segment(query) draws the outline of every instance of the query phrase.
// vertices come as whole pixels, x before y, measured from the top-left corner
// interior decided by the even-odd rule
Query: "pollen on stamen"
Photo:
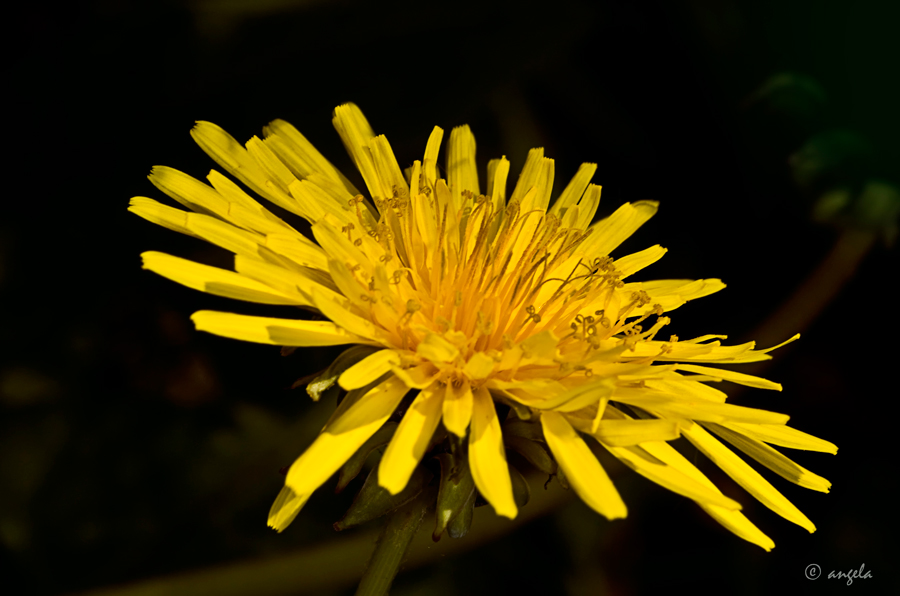
[[[535,323],[539,323],[541,320],[541,316],[537,313],[534,305],[528,305],[525,310],[528,315],[526,321],[532,320]]]

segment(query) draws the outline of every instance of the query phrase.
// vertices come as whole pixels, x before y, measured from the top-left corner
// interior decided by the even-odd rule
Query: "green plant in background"
[[[625,203],[606,219],[593,223],[601,188],[590,183],[597,165],[585,163],[551,205],[555,163],[533,148],[510,196],[506,194],[509,163],[504,157],[488,163],[486,189],[479,184],[474,138],[467,125],[452,130],[446,151],[445,179],[438,171],[438,154],[444,132],[436,126],[427,141],[424,158],[402,172],[385,136],[377,136],[356,105],[346,104],[335,109],[334,124],[367,186],[367,199],[290,124],[276,120],[243,146],[216,125],[200,121],[191,133],[201,147],[240,182],[276,205],[312,223],[313,243],[219,172],[209,173],[210,186],[168,167],[155,167],[149,179],[190,213],[139,196],[132,199],[130,210],[156,224],[209,241],[236,254],[234,272],[156,252],[143,253],[144,267],[189,287],[226,297],[311,310],[315,318],[261,317],[200,310],[191,317],[199,330],[246,341],[293,347],[351,345],[325,370],[307,382],[313,400],[336,394],[340,404],[315,441],[291,466],[268,520],[280,532],[290,524],[314,491],[339,471],[339,490],[362,471],[371,452],[382,453],[349,510],[334,526],[341,530],[386,515],[390,516],[357,593],[385,594],[426,512],[435,514],[434,538],[467,534],[476,502],[482,498],[501,516],[514,519],[530,497],[527,481],[505,456],[508,448],[576,493],[589,506],[609,519],[626,517],[626,506],[585,439],[596,443],[643,476],[694,501],[733,533],[769,551],[775,544],[740,512],[741,504],[728,497],[668,443],[683,436],[764,505],[812,533],[814,524],[719,438],[790,481],[826,493],[831,484],[792,461],[772,446],[836,453],[835,445],[787,426],[787,415],[728,404],[724,393],[709,384],[724,380],[762,389],[781,390],[776,382],[708,365],[762,362],[775,347],[757,351],[753,342],[724,347],[716,334],[685,340],[656,338],[670,321],[667,312],[726,287],[719,279],[625,281],[666,254],[659,245],[615,259],[609,255],[657,211],[656,202]]]
[[[799,192],[797,196],[808,200],[811,221],[837,229],[838,236],[833,247],[776,312],[755,332],[761,338],[775,337],[784,327],[803,331],[818,316],[857,272],[861,263],[879,239],[888,247],[892,247],[896,239],[900,214],[900,192],[895,181],[889,180],[889,173],[896,170],[896,164],[883,163],[874,144],[861,131],[843,126],[829,125],[828,97],[822,86],[811,76],[785,72],[773,75],[743,103],[745,109],[765,109],[767,122],[776,120],[802,131],[800,144],[787,158],[792,178]]]

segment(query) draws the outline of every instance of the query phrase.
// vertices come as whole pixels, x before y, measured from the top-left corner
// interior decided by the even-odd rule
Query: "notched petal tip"
[[[309,495],[299,496],[289,486],[284,486],[279,493],[269,512],[267,525],[280,533],[288,527],[308,500]]]

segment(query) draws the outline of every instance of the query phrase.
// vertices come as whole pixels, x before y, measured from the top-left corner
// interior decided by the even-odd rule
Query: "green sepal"
[[[471,526],[473,520],[476,497],[475,499],[476,492],[474,490],[458,513],[451,521],[447,528],[447,532],[450,537],[455,539],[464,537],[468,532]]]
[[[474,497],[475,493],[474,482],[466,456],[457,457],[450,453],[443,453],[437,456],[441,467],[441,478],[436,507],[436,525],[432,536],[435,541],[439,540],[444,531],[449,527],[453,527],[454,520],[463,514],[466,509],[470,509],[468,523],[464,519],[456,526],[459,536],[454,536],[451,531],[451,537],[457,537],[465,535],[471,522],[471,516],[474,505]]]
[[[530,501],[530,488],[525,478],[515,467],[509,465],[509,470],[512,486],[514,500],[518,508],[524,507]]]
[[[540,422],[532,422],[514,418],[509,418],[502,426],[502,432],[504,437],[512,436],[516,436],[535,441],[545,441],[542,429]]]
[[[336,384],[338,379],[343,372],[366,357],[382,348],[370,346],[360,345],[355,345],[342,352],[332,363],[332,364],[307,384],[307,392],[314,401],[319,401],[324,392]]]
[[[396,495],[392,495],[378,484],[378,467],[376,466],[369,474],[363,486],[345,515],[333,526],[335,530],[339,531],[360,525],[394,511],[419,495],[432,479],[433,474],[422,466],[416,468],[404,489]]]
[[[507,405],[516,415],[519,420],[532,420],[534,417],[531,409],[510,397],[503,391],[495,390],[491,390],[490,393],[495,402]]]
[[[389,443],[395,432],[398,426],[397,422],[388,421],[357,450],[348,460],[340,470],[339,476],[335,492],[340,493],[359,473],[362,469],[369,455],[375,450]]]
[[[549,475],[553,475],[557,473],[558,468],[557,464],[543,444],[539,442],[519,436],[508,434],[504,434],[504,441],[507,447],[512,449],[520,454],[539,470]]]

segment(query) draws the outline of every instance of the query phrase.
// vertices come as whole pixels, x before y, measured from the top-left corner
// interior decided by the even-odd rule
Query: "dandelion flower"
[[[552,457],[568,484],[588,506],[610,519],[626,517],[626,506],[589,445],[594,442],[643,476],[695,502],[731,532],[768,550],[775,544],[740,512],[740,507],[668,443],[682,435],[761,503],[812,533],[815,525],[725,443],[800,486],[827,493],[831,483],[791,461],[773,446],[836,453],[836,446],[787,426],[787,415],[729,404],[714,382],[725,380],[761,389],[781,390],[780,384],[710,365],[766,361],[769,350],[756,350],[754,344],[722,345],[723,336],[659,339],[673,309],[725,288],[720,279],[632,281],[632,276],[665,255],[659,244],[628,256],[609,256],[657,211],[657,202],[624,203],[610,216],[593,224],[601,187],[590,183],[597,165],[584,163],[551,205],[555,163],[540,149],[531,150],[510,196],[506,196],[510,164],[505,158],[489,161],[485,187],[479,183],[475,139],[468,126],[453,128],[446,147],[446,179],[439,176],[438,155],[444,132],[435,126],[427,141],[423,158],[402,171],[385,136],[375,134],[358,107],[348,103],[335,109],[333,123],[365,183],[368,199],[291,125],[277,119],[243,146],[215,124],[198,121],[191,136],[222,167],[260,197],[311,222],[315,242],[302,235],[221,173],[211,170],[206,184],[168,167],[153,168],[150,182],[190,211],[183,211],[140,196],[132,199],[130,210],[151,222],[210,242],[236,254],[232,272],[157,252],[143,253],[144,267],[191,288],[236,299],[276,305],[294,305],[320,314],[317,320],[261,317],[206,310],[191,316],[198,330],[236,339],[283,346],[352,345],[332,368],[332,380],[348,393],[318,437],[292,465],[269,517],[270,526],[283,531],[312,494],[382,427],[402,403],[407,407],[378,466],[378,483],[392,494],[400,493],[423,458],[440,424],[464,446],[476,488],[498,515],[513,518],[518,514],[505,449],[514,447],[528,457],[537,449]],[[511,413],[504,421],[498,416],[497,403]]]

